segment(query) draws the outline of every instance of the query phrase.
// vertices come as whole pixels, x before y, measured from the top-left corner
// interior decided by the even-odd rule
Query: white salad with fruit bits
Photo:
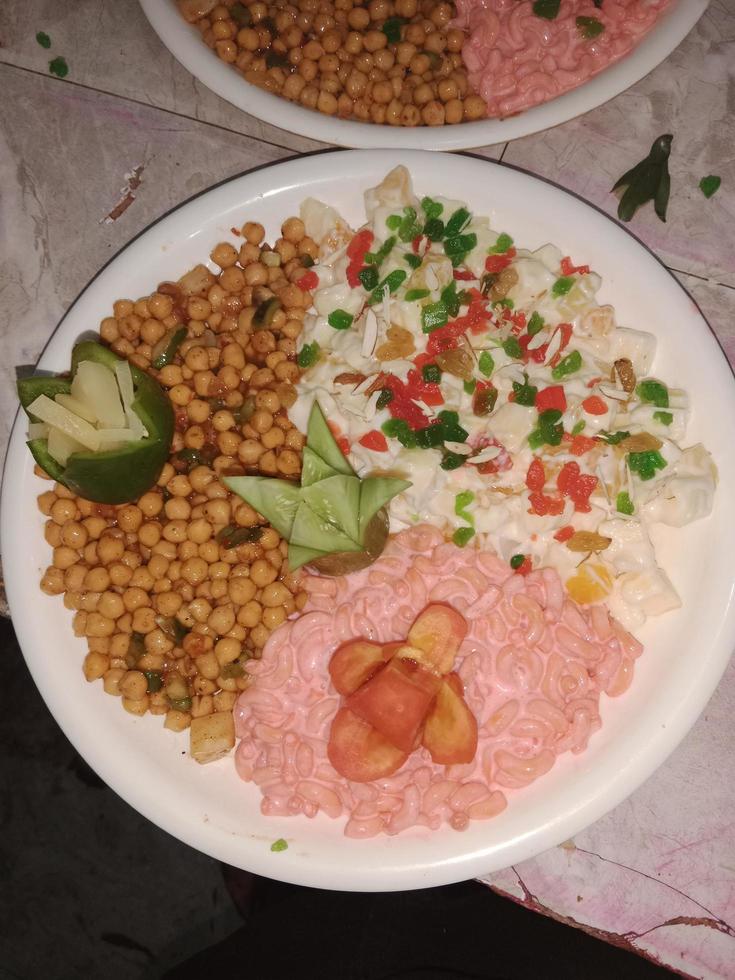
[[[399,166],[365,196],[366,224],[354,232],[333,208],[309,198],[300,209],[308,233],[320,246],[319,260],[299,282],[313,293],[315,313],[307,317],[298,361],[304,372],[292,418],[303,431],[312,402],[317,399],[358,474],[381,474],[410,479],[411,484],[391,505],[391,531],[426,522],[444,528],[458,546],[489,545],[520,574],[548,565],[558,570],[570,595],[581,605],[603,601],[628,629],[680,605],[680,598],[657,559],[649,531],[656,522],[677,528],[710,514],[717,476],[711,456],[701,444],[685,446],[689,409],[686,392],[653,375],[656,340],[650,333],[617,325],[613,308],[595,301],[602,279],[551,244],[529,252],[458,200],[415,195],[408,170]]]

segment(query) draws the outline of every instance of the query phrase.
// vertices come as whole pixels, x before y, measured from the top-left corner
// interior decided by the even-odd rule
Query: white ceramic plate
[[[410,889],[465,879],[521,861],[565,840],[619,803],[659,766],[687,732],[713,692],[735,644],[735,605],[732,597],[735,563],[735,462],[727,420],[735,419],[735,386],[726,360],[693,302],[657,260],[614,222],[564,191],[501,165],[471,158],[415,152],[365,151],[328,153],[278,164],[226,182],[185,204],[146,231],[115,258],[84,291],[58,328],[41,359],[41,369],[67,369],[74,338],[98,325],[116,298],[149,294],[161,280],[173,279],[207,256],[215,243],[231,238],[230,228],[250,219],[263,222],[272,241],[285,217],[296,212],[304,196],[315,195],[336,206],[356,226],[363,220],[362,193],[400,161],[410,167],[418,193],[466,197],[462,190],[472,188],[468,204],[532,249],[552,240],[577,261],[588,263],[604,277],[601,300],[614,303],[621,323],[650,329],[661,338],[656,368],[664,378],[689,390],[694,407],[690,438],[705,440],[719,466],[721,481],[711,518],[661,538],[660,552],[684,601],[683,609],[650,623],[641,636],[646,645],[631,691],[616,702],[603,698],[603,727],[581,757],[564,756],[549,774],[524,791],[511,794],[508,809],[492,821],[474,822],[466,832],[416,830],[394,837],[360,841],[343,838],[341,824],[322,816],[314,820],[262,817],[258,787],[239,781],[231,758],[202,768],[186,755],[188,739],[163,730],[161,718],[132,718],[97,684],[86,684],[80,668],[87,645],[72,635],[70,613],[59,598],[44,597],[37,584],[50,559],[35,498],[46,485],[35,476],[25,444],[25,418],[17,418],[7,458],[2,501],[2,550],[8,595],[18,638],[36,683],[58,723],[85,759],[120,796],[159,826],[194,847],[228,863],[262,875],[315,886],[353,890]],[[280,836],[289,840],[288,850],[272,854],[270,844]]]
[[[410,149],[454,150],[491,145],[533,134],[563,123],[603,104],[632,86],[667,58],[694,26],[708,5],[709,0],[674,0],[652,30],[629,55],[580,87],[549,102],[504,120],[487,120],[450,126],[413,128],[384,126],[339,119],[302,107],[245,82],[241,75],[204,45],[198,30],[184,21],[177,9],[175,0],[139,0],[151,25],[163,43],[178,61],[199,80],[218,95],[256,118],[296,134],[336,145],[361,148],[392,147]]]

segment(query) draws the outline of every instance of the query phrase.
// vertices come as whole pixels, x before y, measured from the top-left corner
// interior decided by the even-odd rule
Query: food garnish
[[[36,35],[36,40],[39,45],[48,50],[51,46],[51,39],[47,33],[43,32],[38,32]]]
[[[434,762],[444,765],[468,763],[473,760],[477,746],[477,722],[464,699],[462,680],[451,672],[459,648],[467,632],[467,622],[450,606],[438,603],[427,606],[419,615],[409,631],[406,643],[396,642],[381,645],[358,639],[341,646],[331,658],[329,670],[334,686],[345,698],[332,723],[328,747],[329,759],[336,770],[347,779],[364,782],[390,775],[403,765],[411,752],[421,744],[428,750]]]
[[[618,217],[623,221],[630,221],[637,209],[649,201],[653,199],[655,213],[665,223],[670,191],[670,179],[668,163],[673,137],[670,133],[661,136],[655,140],[647,157],[621,176],[612,188],[613,191],[626,186],[618,207]]]
[[[408,481],[387,477],[359,478],[341,450],[330,429],[319,404],[315,401],[309,417],[300,486],[292,482],[264,477],[227,477],[222,481],[266,518],[289,542],[289,565],[292,571],[307,563],[327,574],[342,574],[362,568],[374,561],[384,548],[388,533],[387,518],[383,508],[395,495],[412,485]]]
[[[64,57],[58,56],[49,62],[49,72],[54,75],[60,78],[65,78],[69,72],[69,67]]]
[[[174,426],[173,412],[170,401],[154,379],[97,342],[85,341],[73,348],[70,376],[34,376],[17,382],[19,399],[31,421],[28,446],[37,463],[48,475],[85,499],[108,504],[126,503],[137,498],[155,483],[168,457]]]

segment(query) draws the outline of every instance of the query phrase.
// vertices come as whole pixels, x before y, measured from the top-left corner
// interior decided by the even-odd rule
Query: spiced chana
[[[205,44],[250,83],[300,105],[338,118],[398,126],[436,126],[480,119],[487,115],[484,99],[472,92],[461,54],[465,33],[454,26],[455,4],[439,0],[371,0],[366,4],[347,0],[259,0],[177,0],[182,17],[197,27]]]
[[[225,487],[219,477],[259,473],[297,481],[304,438],[289,420],[287,410],[296,400],[296,341],[312,296],[298,285],[307,270],[301,256],[316,256],[317,248],[298,217],[286,219],[274,247],[266,244],[263,225],[245,221],[233,242],[218,243],[210,254],[210,266],[198,265],[175,282],[164,282],[148,297],[118,300],[100,326],[103,340],[119,355],[153,376],[167,392],[175,414],[175,430],[168,460],[156,484],[136,500],[120,505],[94,504],[57,483],[37,498],[53,557],[40,582],[44,593],[59,596],[74,614],[74,633],[87,639],[83,676],[118,698],[128,713],[163,715],[165,727],[178,732],[197,722],[191,753],[202,762],[217,757],[234,743],[230,715],[237,693],[249,685],[244,663],[259,656],[271,632],[304,605],[306,595],[286,564],[287,544],[262,516]],[[204,722],[222,713],[230,721]],[[158,359],[163,345],[168,351],[164,364]]]

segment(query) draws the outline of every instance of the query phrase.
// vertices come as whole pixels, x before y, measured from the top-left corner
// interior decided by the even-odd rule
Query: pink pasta
[[[559,14],[551,21],[534,13],[532,0],[456,0],[457,16],[455,24],[469,33],[462,52],[471,85],[486,100],[490,117],[506,117],[547,101],[578,86],[630,52],[669,4],[669,0],[606,0],[599,8],[590,0],[561,0]],[[596,25],[578,25],[577,18],[593,19],[603,30],[595,36],[584,36],[600,30]]]
[[[413,827],[465,829],[471,820],[492,818],[507,806],[506,790],[523,788],[550,770],[562,752],[583,752],[591,735],[600,727],[599,695],[620,695],[632,681],[633,663],[643,648],[600,607],[584,609],[565,599],[557,574],[549,568],[518,576],[493,554],[449,545],[435,528],[422,526],[398,534],[374,566],[345,578],[306,577],[304,585],[310,597],[303,614],[279,628],[268,641],[261,660],[247,665],[253,684],[240,695],[235,710],[237,736],[236,766],[240,777],[261,787],[263,814],[282,816],[323,814],[345,820],[345,835],[360,838],[399,833]],[[404,638],[418,613],[432,601],[448,602],[462,613],[470,627],[455,664],[465,686],[465,697],[478,722],[479,738],[475,759],[467,765],[435,765],[422,747],[393,776],[367,783],[353,783],[340,776],[328,762],[327,747],[331,722],[341,702],[326,669],[335,648],[358,635],[382,643]]]

